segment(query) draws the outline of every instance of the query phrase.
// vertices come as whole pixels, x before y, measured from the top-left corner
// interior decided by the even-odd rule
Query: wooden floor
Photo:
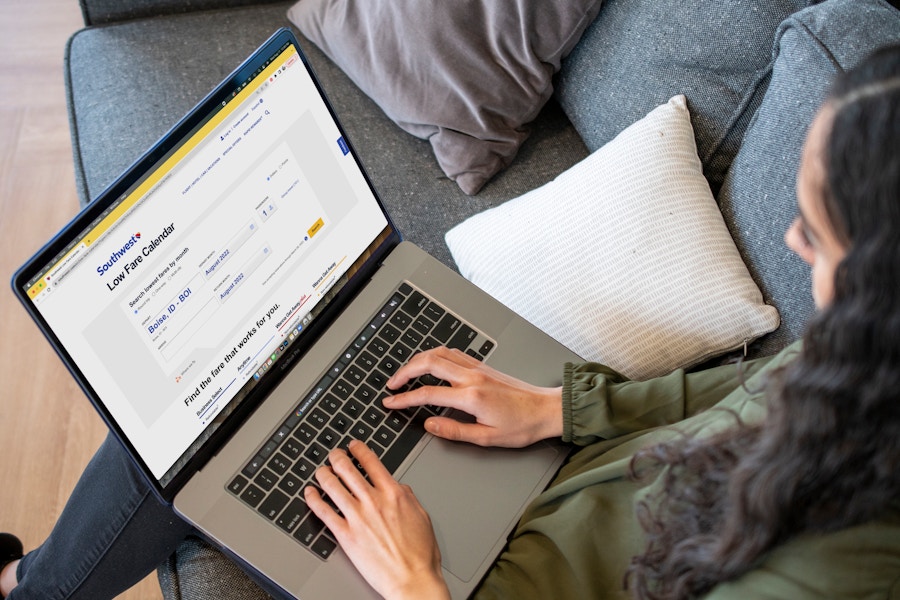
[[[63,56],[66,39],[83,25],[77,0],[0,0],[0,281],[0,490],[0,530],[17,534],[29,549],[41,543],[50,531],[80,473],[104,437],[106,428],[11,293],[8,282],[13,271],[77,211],[63,79]],[[119,598],[142,600],[162,598],[154,574]]]

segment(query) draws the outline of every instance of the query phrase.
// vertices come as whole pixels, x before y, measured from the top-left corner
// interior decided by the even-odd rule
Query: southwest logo
[[[141,233],[137,232],[130,237],[123,245],[120,249],[115,250],[110,256],[108,260],[96,268],[98,275],[102,277],[120,259],[133,247],[136,245],[141,238]]]

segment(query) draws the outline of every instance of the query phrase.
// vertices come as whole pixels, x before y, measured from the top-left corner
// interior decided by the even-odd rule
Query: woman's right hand
[[[416,355],[390,378],[387,384],[389,389],[398,389],[415,378],[428,374],[448,382],[450,386],[425,386],[386,398],[383,404],[389,409],[401,409],[414,406],[431,405],[454,408],[475,417],[475,423],[466,423],[447,417],[435,416],[426,420],[425,427],[428,432],[449,440],[470,442],[481,446],[524,447],[540,440],[562,436],[562,416],[561,388],[543,388],[529,384],[500,372],[458,350],[439,347]]]

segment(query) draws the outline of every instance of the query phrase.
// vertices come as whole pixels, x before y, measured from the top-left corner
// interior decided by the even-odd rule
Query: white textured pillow
[[[447,232],[446,241],[463,275],[587,360],[602,362],[635,380],[659,376],[736,348],[778,327],[779,319],[776,309],[765,304],[729,234],[702,171],[684,96],[676,96],[551,182],[520,197],[472,217]]]

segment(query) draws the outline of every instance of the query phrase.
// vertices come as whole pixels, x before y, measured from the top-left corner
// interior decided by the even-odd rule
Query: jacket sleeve
[[[676,423],[716,404],[766,365],[772,357],[737,363],[691,373],[679,369],[668,375],[645,381],[631,381],[608,367],[597,363],[565,364],[562,395],[563,409],[563,441],[584,445],[651,428]]]

